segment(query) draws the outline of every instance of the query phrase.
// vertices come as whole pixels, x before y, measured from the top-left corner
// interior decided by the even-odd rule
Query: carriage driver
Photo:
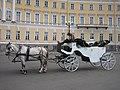
[[[75,37],[74,39],[74,35],[69,32],[67,34],[68,38],[66,39],[62,42],[59,42],[58,40],[58,44],[62,44],[61,45],[65,43],[72,43],[70,42],[74,41]]]

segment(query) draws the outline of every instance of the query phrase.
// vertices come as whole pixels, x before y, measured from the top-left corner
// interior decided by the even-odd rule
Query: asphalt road
[[[120,54],[116,54],[117,62],[115,66],[112,71],[107,71],[105,70],[101,67],[96,68],[89,64],[82,61],[80,61],[80,65],[79,69],[75,72],[71,73],[66,71],[62,69],[57,65],[53,63],[48,63],[48,72],[46,73],[41,73],[43,74],[38,73],[39,62],[28,62],[26,63],[27,67],[26,67],[28,71],[27,75],[25,75],[21,74],[19,70],[21,66],[20,63],[15,63],[15,64],[10,62],[5,55],[0,54],[0,90],[120,90]]]

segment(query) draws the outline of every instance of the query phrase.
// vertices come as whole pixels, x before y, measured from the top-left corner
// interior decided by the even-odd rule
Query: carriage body
[[[77,70],[79,67],[79,60],[82,59],[82,61],[90,62],[93,66],[101,66],[106,70],[110,70],[115,66],[116,60],[115,56],[114,54],[110,52],[106,52],[106,47],[100,47],[96,46],[88,47],[83,47],[76,45],[76,42],[72,42],[70,43],[66,43],[61,46],[61,48],[58,44],[59,49],[58,52],[62,53],[64,56],[64,54],[68,56],[66,58],[65,56],[64,63],[64,68],[68,71],[72,72]],[[64,48],[67,47],[67,49]]]
[[[76,42],[71,42],[73,43],[65,44],[62,46],[66,46],[66,45],[71,48],[71,51],[70,52],[63,49],[61,49],[61,53],[62,52],[69,55],[74,53],[75,52],[78,56],[82,56],[87,57],[90,59],[86,61],[95,62],[99,62],[101,57],[102,57],[102,56],[106,51],[106,47],[96,47],[98,46],[90,47],[81,47],[76,45]],[[83,61],[85,61],[84,59]],[[79,53],[76,53],[77,52]]]

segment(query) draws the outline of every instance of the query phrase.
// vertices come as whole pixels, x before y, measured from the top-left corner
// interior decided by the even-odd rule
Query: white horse
[[[21,46],[9,43],[6,45],[6,49],[5,54],[8,56],[13,56],[14,54],[14,58],[13,62],[15,62],[16,57],[17,58],[21,61],[22,69],[20,71],[24,74],[28,73],[27,72],[27,70],[25,70],[25,62],[31,60],[35,61],[33,60],[39,60],[41,64],[40,65],[39,72],[41,73],[42,72],[46,72],[47,70],[47,65],[48,53],[47,49],[46,49],[43,47],[30,47],[32,48],[22,45]]]

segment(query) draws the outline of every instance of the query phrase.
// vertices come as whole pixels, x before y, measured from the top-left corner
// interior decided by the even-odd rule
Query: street
[[[21,65],[19,62],[15,63],[13,63],[10,61],[8,59],[5,55],[1,54],[0,55],[0,90],[120,90],[120,54],[115,54],[117,59],[117,61],[115,67],[114,66],[113,70],[109,71],[104,70],[102,67],[96,67],[98,68],[93,67],[90,63],[85,63],[87,62],[80,61],[80,65],[79,69],[75,72],[71,73],[64,70],[60,68],[57,64],[48,62],[48,69],[47,73],[38,73],[39,64],[40,63],[36,61],[34,62],[27,62],[26,64],[26,68],[28,71],[27,75],[24,75],[20,73]]]

